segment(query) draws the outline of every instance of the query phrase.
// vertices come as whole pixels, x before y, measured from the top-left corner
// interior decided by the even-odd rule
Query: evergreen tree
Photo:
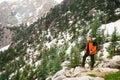
[[[101,23],[99,17],[101,16],[98,14],[96,14],[93,21],[92,22],[91,26],[92,32],[91,33],[93,37],[96,37],[97,33],[97,29],[100,27]]]
[[[56,53],[56,57],[54,61],[52,62],[54,63],[53,66],[54,69],[53,74],[54,74],[61,69],[61,60],[59,55],[57,54]]]
[[[117,39],[117,31],[115,27],[114,30],[114,31],[112,35],[111,42],[116,43]]]
[[[71,54],[70,63],[69,67],[73,67],[73,68],[80,65],[81,61],[80,54],[79,53],[81,49],[80,48],[79,44],[75,46],[72,48]]]
[[[98,30],[97,33],[96,38],[97,46],[97,50],[100,50],[101,48],[102,43],[103,45],[103,40],[104,36],[103,38],[102,35],[101,31]]]
[[[112,58],[113,57],[115,53],[114,52],[114,48],[112,44],[111,43],[107,50],[109,52],[109,56],[107,57]]]
[[[111,40],[114,51],[115,54],[115,48],[117,44],[116,40],[117,42],[117,31],[115,27],[113,34],[112,33],[112,37]]]

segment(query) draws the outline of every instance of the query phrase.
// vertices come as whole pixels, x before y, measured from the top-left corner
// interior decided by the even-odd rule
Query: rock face
[[[51,8],[53,7],[58,3],[54,0],[16,0],[18,1],[8,2],[10,1],[5,1],[0,3],[0,9],[1,7],[0,12],[0,48],[1,48],[11,43],[11,38],[13,37],[13,33],[9,30],[7,29],[10,25],[10,27],[13,26],[21,24],[26,23],[29,25],[35,21],[39,18],[45,15],[50,9]]]
[[[104,63],[104,67],[117,68],[119,68],[120,70],[120,56],[118,55],[116,56],[115,56],[110,60],[108,62]]]
[[[18,0],[13,2],[5,1],[1,3],[0,4],[0,9],[1,7],[0,12],[0,22],[3,26],[7,26],[8,24],[10,25],[14,25],[28,22],[30,23],[34,22],[37,18],[41,17],[49,11],[50,9],[51,8],[57,4],[58,3],[54,0]]]

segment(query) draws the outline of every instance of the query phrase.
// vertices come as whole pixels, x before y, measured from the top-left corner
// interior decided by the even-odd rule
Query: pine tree
[[[113,34],[112,35],[111,42],[116,43],[117,39],[117,31],[115,27]]]
[[[52,62],[54,62],[53,67],[54,69],[53,74],[54,74],[61,69],[61,60],[59,55],[57,54],[56,53],[56,57],[54,61]]]
[[[103,38],[102,35],[101,31],[98,30],[97,33],[96,38],[97,46],[97,50],[100,50],[102,43],[103,45],[103,40],[104,36]]]
[[[91,25],[92,30],[91,35],[92,33],[92,37],[96,37],[97,33],[97,29],[99,28],[101,24],[100,19],[99,20],[100,15],[96,14],[96,16],[95,16],[93,21]]]
[[[112,44],[111,43],[107,50],[109,52],[109,56],[107,57],[112,58],[114,55],[114,48]]]
[[[71,60],[70,58],[71,63],[70,63],[69,67],[73,67],[73,68],[80,65],[81,61],[79,51],[80,53],[80,47],[78,47],[77,45],[73,47],[71,53]]]
[[[42,60],[41,64],[38,68],[39,71],[37,73],[37,78],[40,80],[45,80],[46,76],[47,78],[48,72],[47,63],[49,62],[48,55],[48,51],[45,49],[42,53]]]
[[[114,51],[115,54],[115,48],[117,44],[116,40],[117,42],[117,31],[115,27],[113,34],[112,33],[112,37],[111,40]]]

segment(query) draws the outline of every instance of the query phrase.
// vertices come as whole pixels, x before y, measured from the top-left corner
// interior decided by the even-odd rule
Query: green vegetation
[[[116,73],[112,73],[104,76],[104,79],[107,80],[120,80],[120,71]]]
[[[34,80],[32,79],[44,80],[49,76],[53,75],[54,74],[61,69],[61,59],[59,55],[56,53],[58,53],[57,50],[59,50],[54,47],[53,47],[49,50],[47,49],[43,50],[41,54],[42,54],[41,59],[41,64],[36,67],[34,65],[32,66],[30,65],[26,65],[24,69],[23,67],[23,71],[21,71],[17,70],[17,73],[13,76],[12,80],[17,80],[15,79],[22,80]]]

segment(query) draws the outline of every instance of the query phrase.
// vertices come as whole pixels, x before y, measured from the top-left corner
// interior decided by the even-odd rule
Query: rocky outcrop
[[[104,64],[103,66],[106,67],[115,68],[119,68],[120,70],[120,56],[118,55],[116,56],[115,56],[111,59],[105,63]]]
[[[63,69],[57,72],[50,80],[105,80],[102,78],[100,78],[106,75],[107,74],[113,73],[119,71],[119,69],[104,68],[96,68],[93,70],[89,70],[88,68],[76,67],[77,68],[66,69],[68,68],[64,69]],[[92,74],[96,76],[96,77],[89,76],[89,74]]]

